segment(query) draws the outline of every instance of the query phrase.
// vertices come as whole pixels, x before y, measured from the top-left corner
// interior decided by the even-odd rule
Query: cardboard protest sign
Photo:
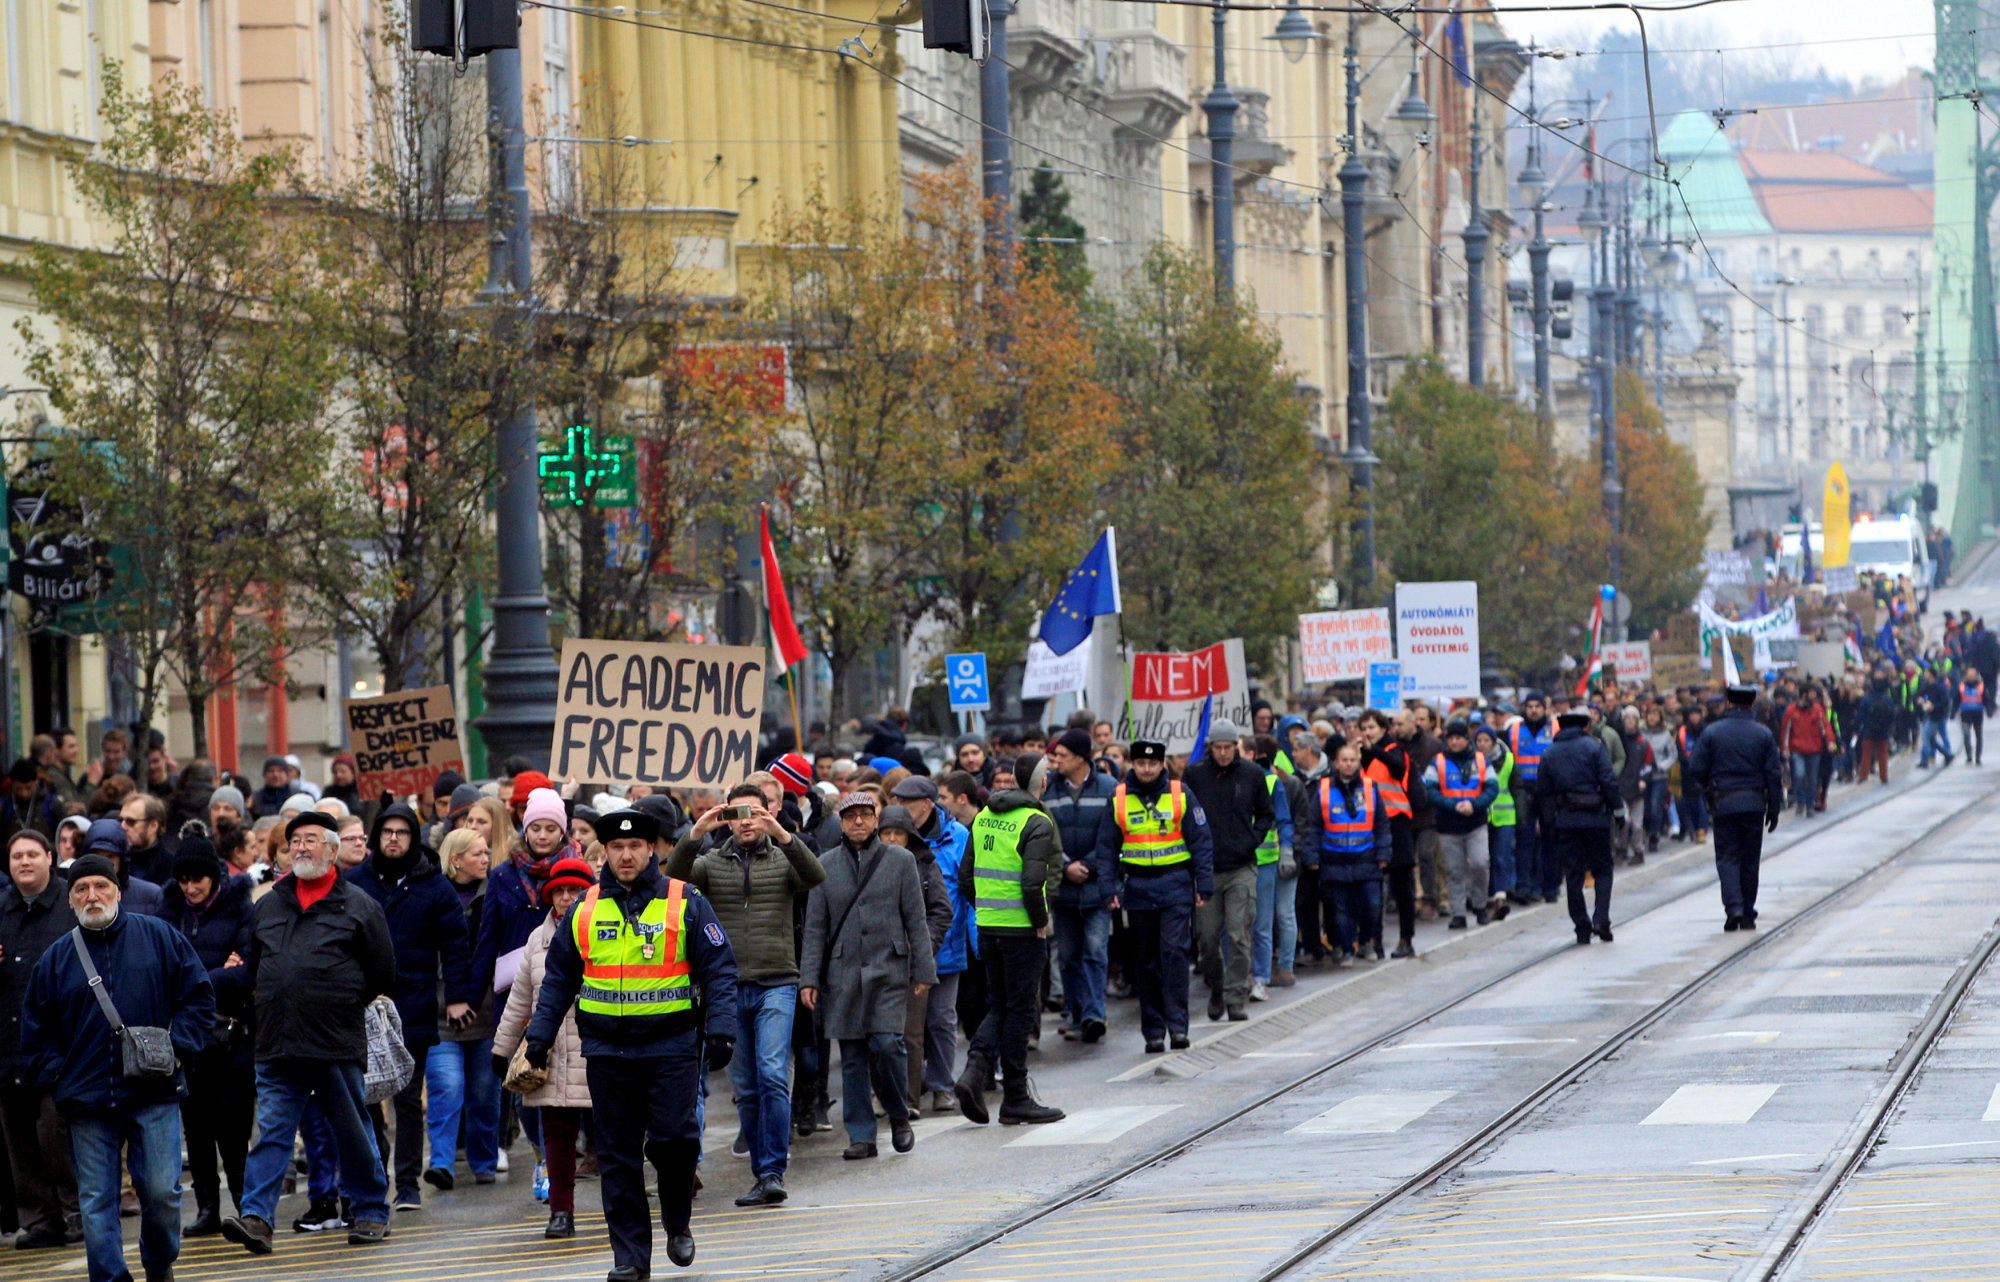
[[[428,797],[439,775],[448,769],[463,775],[467,770],[451,688],[440,686],[344,701],[349,737],[358,767],[357,787],[362,797],[373,800],[386,792],[399,797]]]
[[[744,780],[755,767],[768,660],[764,648],[571,639],[565,642],[561,659],[556,722],[550,757],[550,777],[591,783],[726,788]]]
[[[1314,683],[1362,679],[1369,674],[1370,664],[1394,658],[1389,612],[1386,608],[1301,614],[1299,619],[1303,681]]]
[[[1426,699],[1476,697],[1481,693],[1477,583],[1469,581],[1409,582],[1397,584],[1395,601],[1397,655],[1402,668],[1404,697]]]
[[[1231,719],[1247,732],[1250,721],[1250,690],[1241,638],[1232,638],[1193,652],[1135,652],[1130,659],[1130,696],[1115,725],[1122,740],[1149,739],[1166,742],[1170,754],[1185,754],[1193,750],[1204,703],[1212,698],[1212,717]]]

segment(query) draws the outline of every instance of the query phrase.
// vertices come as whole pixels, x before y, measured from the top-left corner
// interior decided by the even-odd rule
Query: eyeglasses
[[[139,818],[129,818],[121,816],[119,821],[122,826],[127,827],[137,827],[147,821],[143,817]]]

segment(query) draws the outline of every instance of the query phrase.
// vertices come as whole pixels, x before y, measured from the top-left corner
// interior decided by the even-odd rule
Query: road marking
[[[1721,1039],[1745,1039],[1764,1044],[1774,1041],[1782,1034],[1776,1030],[1736,1030],[1723,1032],[1690,1036],[1679,1040],[1690,1042]]]
[[[1716,1282],[1713,1277],[1700,1278],[1650,1274],[1645,1275],[1601,1273],[1588,1275],[1572,1275],[1588,1282]]]
[[[1416,1120],[1455,1095],[1454,1091],[1435,1092],[1404,1092],[1359,1095],[1344,1101],[1292,1129],[1289,1133],[1315,1135],[1338,1134],[1389,1134]]]
[[[1547,1039],[1525,1038],[1500,1038],[1496,1039],[1438,1042],[1418,1042],[1402,1043],[1383,1049],[1390,1050],[1440,1049],[1491,1047],[1518,1045],[1548,1045],[1574,1043],[1576,1038],[1551,1038]]]
[[[1779,1084],[1684,1084],[1640,1123],[1643,1125],[1690,1125],[1743,1124],[1749,1122],[1779,1088]]]
[[[1813,1154],[1801,1153],[1776,1153],[1726,1158],[1706,1159],[1690,1162],[1689,1165],[1724,1165],[1736,1163],[1807,1157]]]
[[[1993,1091],[1981,1120],[1985,1122],[2000,1121],[2000,1085],[1996,1085]]]
[[[1008,1148],[1110,1143],[1134,1128],[1176,1110],[1180,1105],[1126,1106],[1077,1110],[1059,1122],[1035,1126],[1026,1134],[1004,1145]]]
[[[1890,1151],[1924,1151],[1988,1145],[2000,1143],[2000,1139],[1980,1140],[1910,1146],[1891,1146]]]
[[[1708,1216],[1738,1216],[1766,1214],[1758,1208],[1707,1208],[1678,1211],[1581,1218],[1545,1222],[1545,1227],[1577,1227],[1660,1221],[1681,1218],[1694,1218]]]
[[[1304,1058],[1316,1058],[1319,1054],[1315,1052],[1280,1052],[1255,1051],[1246,1053],[1240,1058],[1277,1059]]]

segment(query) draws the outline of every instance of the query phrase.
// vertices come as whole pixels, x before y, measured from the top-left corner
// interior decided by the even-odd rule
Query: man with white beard
[[[343,882],[334,860],[338,822],[320,811],[304,811],[290,818],[286,830],[293,869],[256,905],[248,963],[254,993],[258,1142],[248,1155],[240,1214],[223,1222],[224,1235],[257,1256],[271,1253],[275,1211],[301,1115],[308,1102],[318,1102],[338,1145],[341,1191],[351,1205],[350,1245],[373,1244],[388,1236],[387,1181],[364,1105],[364,1070],[367,1058],[366,1009],[374,998],[389,991],[396,978],[394,949],[383,910],[370,895]]]
[[[171,1279],[181,1237],[181,1124],[179,1101],[187,1093],[182,1069],[206,1044],[214,1016],[214,991],[200,957],[182,933],[161,920],[122,911],[117,869],[103,855],[87,854],[74,861],[69,872],[69,902],[78,924],[36,960],[21,1013],[21,1051],[18,1069],[22,1084],[50,1091],[68,1126],[91,1282],[131,1279],[123,1254],[119,1213],[121,1169],[129,1165],[142,1216],[138,1243],[147,1282]],[[177,1062],[134,1074],[121,1045],[127,1029],[168,1032]]]

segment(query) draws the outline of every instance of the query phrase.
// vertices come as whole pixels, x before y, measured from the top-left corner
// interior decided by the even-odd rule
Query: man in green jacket
[[[800,981],[793,922],[793,899],[825,881],[824,867],[803,841],[783,828],[757,785],[747,782],[731,788],[726,802],[703,813],[669,854],[666,875],[690,883],[705,895],[736,957],[738,1045],[729,1069],[744,1137],[748,1143],[755,1183],[735,1204],[742,1206],[774,1205],[784,1201],[791,1119],[788,1069]],[[726,823],[730,839],[703,851],[709,834]]]

